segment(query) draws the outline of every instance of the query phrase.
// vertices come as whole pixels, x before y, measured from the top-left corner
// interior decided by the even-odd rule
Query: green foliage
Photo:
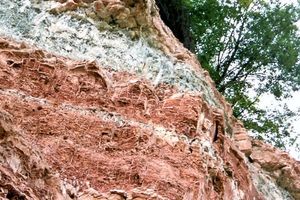
[[[257,104],[263,94],[271,94],[278,100],[282,100],[290,96],[292,91],[296,91],[300,89],[300,68],[299,63],[300,39],[297,26],[295,24],[299,19],[300,10],[298,5],[284,5],[275,0],[270,3],[260,0],[185,0],[182,6],[189,10],[190,19],[188,27],[192,34],[193,40],[196,44],[194,49],[203,67],[208,70],[218,89],[228,100],[233,105],[234,115],[243,120],[246,127],[257,133],[259,138],[264,138],[280,147],[284,147],[283,142],[284,138],[290,135],[292,130],[288,121],[295,114],[286,107],[279,108],[275,111],[259,108]]]

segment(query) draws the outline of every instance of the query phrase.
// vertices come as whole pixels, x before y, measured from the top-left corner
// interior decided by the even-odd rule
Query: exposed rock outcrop
[[[299,163],[284,153],[268,145],[250,138],[240,122],[233,118],[230,106],[216,90],[207,73],[201,69],[195,57],[182,46],[160,19],[157,8],[152,0],[121,1],[105,0],[31,1],[3,0],[0,10],[0,32],[2,36],[0,43],[0,181],[0,197],[11,199],[164,199],[300,199]]]

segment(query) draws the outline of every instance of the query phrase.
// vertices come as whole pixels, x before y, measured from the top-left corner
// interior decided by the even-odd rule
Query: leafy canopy
[[[296,114],[284,106],[275,110],[258,108],[258,103],[262,95],[268,94],[272,95],[278,100],[282,100],[290,96],[292,92],[300,89],[300,68],[299,63],[300,39],[296,22],[299,22],[300,12],[299,5],[285,5],[276,0],[268,2],[261,0],[178,0],[176,6],[177,11],[186,11],[180,13],[179,18],[185,18],[184,24],[185,30],[189,30],[189,37],[193,38],[189,41],[194,44],[184,44],[196,53],[203,67],[208,70],[215,83],[217,88],[227,99],[233,106],[234,115],[242,120],[247,128],[252,130],[257,133],[259,138],[263,138],[279,147],[284,147],[284,139],[293,130],[288,120]],[[177,29],[173,30],[174,33],[181,31]],[[293,138],[290,142],[294,142]]]

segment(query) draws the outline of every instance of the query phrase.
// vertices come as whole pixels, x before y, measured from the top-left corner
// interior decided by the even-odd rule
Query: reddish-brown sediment
[[[101,71],[97,68],[95,63],[83,63],[71,61],[27,48],[8,48],[3,48],[1,53],[2,67],[0,96],[1,108],[11,116],[13,123],[23,130],[27,140],[39,149],[53,170],[58,171],[64,177],[70,179],[74,177],[80,182],[84,183],[89,182],[97,191],[106,192],[114,188],[118,188],[128,191],[138,187],[145,188],[152,188],[163,196],[172,199],[179,199],[186,195],[199,196],[204,194],[208,198],[215,198],[222,195],[226,192],[232,193],[228,183],[232,179],[227,179],[225,172],[218,168],[220,163],[208,160],[212,159],[206,152],[202,152],[198,145],[192,146],[185,140],[172,142],[179,135],[184,135],[190,140],[203,137],[210,142],[210,134],[214,116],[213,110],[198,97],[187,94],[176,94],[176,89],[164,86],[153,87],[147,82],[127,73]],[[239,150],[235,149],[224,149],[221,145],[224,141],[222,135],[215,146],[219,146],[225,157],[229,156]],[[245,184],[244,190],[248,189],[251,184],[250,178],[236,177],[237,181]],[[203,114],[203,124],[197,124],[200,113]],[[229,169],[234,162],[243,162],[241,157],[228,164]],[[249,192],[249,197],[259,194],[254,190]],[[172,136],[164,135],[164,129],[168,129]],[[246,165],[242,164],[245,168],[240,170],[247,174]]]
[[[2,144],[12,151],[11,156],[17,155],[22,167],[27,167],[30,178],[40,180],[42,175],[31,170],[35,166],[27,166],[26,160],[34,155],[28,152],[23,156],[25,150],[19,150],[18,145],[36,152],[52,172],[59,172],[59,179],[71,181],[78,184],[79,192],[91,187],[101,193],[108,193],[114,189],[126,190],[131,196],[136,188],[142,191],[152,189],[155,194],[168,199],[196,198],[213,199],[231,199],[236,192],[232,186],[234,181],[239,191],[243,191],[244,199],[263,199],[254,187],[244,155],[224,132],[223,117],[220,111],[208,105],[198,96],[186,93],[179,94],[176,89],[165,85],[154,87],[146,81],[139,79],[132,74],[105,70],[93,63],[72,61],[62,57],[56,57],[48,53],[2,39],[0,57],[1,64],[0,73],[0,105],[1,113],[7,119],[2,128]],[[293,170],[287,167],[299,166],[286,155],[284,166],[280,165],[281,160],[272,159],[273,163],[264,160],[257,151],[268,151],[256,143],[254,149],[250,149],[252,160],[268,170],[283,169],[282,173],[296,181],[298,167]],[[54,196],[58,182],[54,188],[46,189],[34,184],[37,190],[31,191],[37,197],[42,194],[38,190],[45,190]],[[203,143],[211,144],[218,124],[218,139],[210,146],[203,145]],[[242,126],[236,123],[234,132],[241,134]],[[298,187],[294,182],[285,183],[292,190]],[[23,177],[16,177],[12,184],[18,185],[18,181],[25,181]],[[37,163],[35,167],[44,169],[42,164]],[[5,124],[16,129],[12,132]],[[71,196],[81,194],[75,190]],[[13,188],[24,193],[23,188]],[[271,150],[270,155],[280,151]],[[22,141],[17,144],[7,141]],[[13,173],[8,165],[6,170]],[[239,137],[238,142],[244,137]]]

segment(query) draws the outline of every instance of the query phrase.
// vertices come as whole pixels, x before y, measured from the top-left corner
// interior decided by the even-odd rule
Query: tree
[[[258,138],[263,138],[279,147],[284,147],[284,138],[288,136],[292,130],[288,121],[291,117],[297,115],[285,106],[274,110],[262,109],[257,106],[261,96],[267,94],[273,95],[278,101],[289,97],[292,92],[300,89],[300,67],[299,63],[300,39],[297,26],[295,24],[299,19],[300,10],[298,5],[285,5],[277,1],[268,2],[260,0],[181,0],[179,6],[177,3],[177,9],[185,10],[186,16],[189,20],[185,22],[186,30],[190,31],[195,45],[191,45],[196,53],[203,67],[208,70],[215,83],[217,88],[227,99],[233,106],[234,115],[239,118],[244,122],[245,127],[258,133]]]

